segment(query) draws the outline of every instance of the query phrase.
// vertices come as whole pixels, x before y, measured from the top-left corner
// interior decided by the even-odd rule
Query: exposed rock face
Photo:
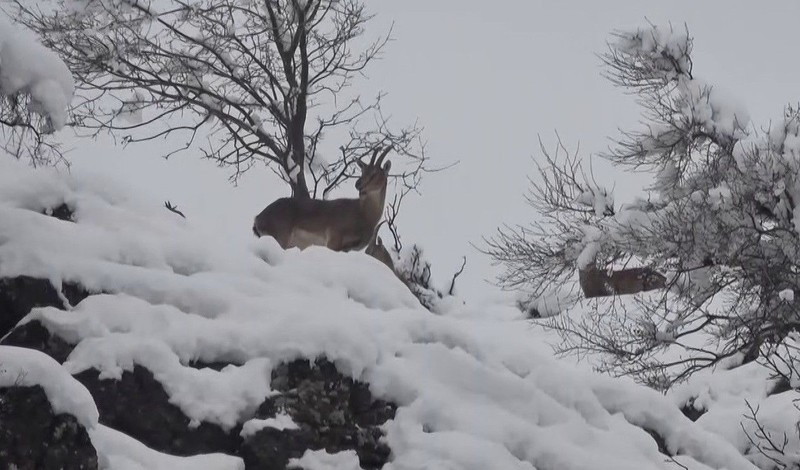
[[[695,400],[696,399],[692,398],[685,404],[680,408],[681,412],[689,419],[692,421],[696,421],[703,415],[708,411],[703,408],[697,408],[695,405]]]
[[[62,204],[54,208],[44,210],[43,213],[63,221],[71,222],[75,222],[74,215],[74,211],[67,203],[62,203]]]
[[[74,416],[67,414],[55,414],[42,388],[38,386],[26,387],[0,388],[0,468],[23,470],[58,470],[62,469],[91,470],[98,468],[98,461],[96,452],[85,429],[80,425]]]
[[[64,307],[63,301],[58,292],[48,280],[34,278],[26,276],[0,279],[0,338],[8,333],[32,308],[49,306],[60,308]],[[74,284],[64,283],[62,293],[72,306],[76,304],[89,295],[85,290]]]
[[[227,431],[214,424],[204,422],[195,427],[178,407],[170,403],[164,388],[146,368],[136,365],[133,370],[124,372],[120,380],[99,379],[98,370],[87,370],[74,376],[92,393],[100,414],[100,423],[128,434],[155,450],[181,456],[219,452],[243,457],[247,469],[285,469],[290,459],[301,457],[306,450],[326,449],[330,453],[355,449],[363,469],[379,469],[389,460],[390,450],[382,441],[381,424],[394,417],[396,407],[391,403],[373,399],[367,385],[340,374],[332,363],[323,358],[315,361],[299,360],[276,367],[272,374],[271,388],[281,394],[265,398],[254,418],[270,418],[282,413],[290,415],[299,428],[283,430],[265,428],[244,439],[240,437],[241,425]],[[69,415],[51,417],[42,431],[29,431],[27,426],[37,423],[40,414],[53,413],[46,398],[38,387],[16,387],[4,391],[26,406],[3,409],[3,393],[0,393],[0,468],[8,468],[7,462],[24,462],[18,469],[37,468],[95,468],[77,462],[83,455],[85,445],[95,454],[86,434]],[[12,327],[32,308],[38,306],[63,306],[57,292],[48,281],[22,277],[0,281],[0,319]],[[40,350],[63,364],[74,346],[49,331],[39,321],[31,321],[14,329],[0,343]],[[89,295],[79,286],[68,286],[64,293],[73,305]],[[220,369],[228,364],[190,363],[191,367]],[[2,413],[14,413],[33,419],[7,418]],[[72,445],[59,447],[62,439],[71,439]]]
[[[238,432],[226,432],[219,426],[205,422],[197,426],[190,426],[190,421],[177,406],[169,403],[169,398],[163,387],[146,368],[137,365],[132,372],[124,371],[120,380],[98,378],[99,372],[93,369],[78,374],[74,377],[89,390],[94,399],[100,414],[100,422],[135,438],[149,447],[169,454],[184,456],[206,453],[220,452],[235,455],[241,440],[238,436]]]
[[[64,363],[74,347],[56,335],[51,334],[39,321],[31,321],[13,329],[0,343],[4,345],[13,346],[24,347],[44,352],[60,363]]]
[[[246,440],[243,447],[242,455],[248,468],[272,469],[285,469],[290,458],[300,458],[306,450],[325,449],[331,453],[352,449],[358,454],[361,467],[365,469],[379,469],[389,460],[390,448],[380,441],[382,435],[379,426],[395,416],[396,406],[381,400],[373,400],[366,384],[354,381],[340,374],[332,363],[324,359],[319,359],[312,364],[305,360],[297,360],[278,367],[273,371],[271,389],[281,391],[280,395],[267,399],[258,410],[257,418],[275,417],[278,412],[288,414],[300,428],[292,430],[263,429]]]

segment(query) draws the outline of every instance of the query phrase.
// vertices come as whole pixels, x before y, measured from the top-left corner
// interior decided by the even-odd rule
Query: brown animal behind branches
[[[592,263],[589,267],[579,269],[579,283],[586,298],[629,294],[665,288],[667,279],[661,274],[648,267],[640,267],[611,271],[610,275],[606,270],[600,270]]]
[[[383,212],[391,161],[382,162],[392,147],[386,149],[376,148],[368,164],[359,159],[357,161],[362,173],[354,185],[359,192],[359,198],[344,198],[329,200],[291,198],[282,198],[273,202],[255,217],[253,229],[256,236],[272,236],[285,249],[296,247],[303,249],[312,245],[325,246],[334,251],[347,251],[364,249],[370,242]]]

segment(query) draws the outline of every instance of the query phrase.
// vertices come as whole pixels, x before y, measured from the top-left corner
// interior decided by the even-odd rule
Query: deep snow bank
[[[119,183],[86,180],[28,168],[10,160],[0,159],[0,278],[23,276],[47,279],[59,290],[64,283],[78,284],[93,294],[73,306],[35,308],[21,323],[37,322],[75,346],[62,366],[57,375],[68,383],[70,375],[96,369],[102,378],[117,378],[138,366],[147,368],[193,425],[210,422],[227,430],[250,420],[263,399],[277,394],[269,379],[278,365],[300,358],[327,357],[341,373],[368,382],[373,395],[398,405],[395,417],[384,424],[385,440],[393,454],[386,468],[541,469],[629,469],[674,468],[675,463],[660,453],[648,430],[660,435],[677,460],[689,468],[753,468],[731,444],[687,420],[674,404],[657,393],[624,381],[588,374],[555,359],[514,309],[497,305],[483,317],[468,307],[458,307],[442,317],[427,312],[385,266],[361,253],[341,254],[319,248],[284,252],[270,238],[255,239],[247,246],[234,246],[211,233],[205,233],[166,210],[157,202],[119,190]],[[98,452],[112,468],[175,468],[182,459],[148,453],[131,440],[97,424],[81,391],[59,403],[78,403]],[[332,456],[310,451],[295,461],[310,468],[353,468],[358,460],[351,452]],[[209,455],[201,461],[183,464],[187,468],[237,468],[241,460]],[[65,204],[73,210],[73,223],[44,215],[45,210]],[[18,368],[27,366],[2,345],[0,359]],[[191,367],[196,362],[229,364],[218,369]]]

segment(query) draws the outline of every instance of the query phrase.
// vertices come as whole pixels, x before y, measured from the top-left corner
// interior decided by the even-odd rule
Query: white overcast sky
[[[405,202],[399,221],[405,243],[418,242],[432,259],[435,279],[444,284],[466,254],[468,266],[458,285],[466,298],[479,298],[492,291],[485,281],[494,278],[488,259],[471,247],[503,223],[523,223],[535,216],[523,202],[527,175],[533,175],[532,158],[539,158],[537,135],[552,146],[556,129],[569,146],[579,143],[584,157],[605,149],[618,128],[637,124],[638,110],[631,99],[602,78],[598,57],[611,30],[639,26],[647,19],[657,24],[687,25],[694,38],[694,74],[733,94],[747,107],[754,122],[761,126],[780,116],[786,104],[800,102],[800,27],[800,1],[582,1],[368,0],[367,7],[376,15],[366,34],[373,38],[394,24],[393,41],[358,86],[367,96],[379,90],[389,92],[384,108],[399,123],[417,120],[426,128],[427,152],[435,163],[460,162],[451,170],[426,177],[419,196]],[[287,189],[266,169],[251,170],[235,188],[227,182],[228,172],[187,152],[164,162],[156,145],[122,148],[99,142],[71,142],[73,172],[91,172],[126,181],[156,200],[171,199],[196,223],[222,230],[233,242],[250,240],[252,217],[275,198],[286,195]],[[630,196],[641,184],[641,176],[615,176],[601,168],[598,175],[616,188],[618,202]],[[353,188],[344,188],[340,195],[355,196]]]

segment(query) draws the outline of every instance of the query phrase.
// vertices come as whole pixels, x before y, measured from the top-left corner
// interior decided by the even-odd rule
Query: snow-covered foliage
[[[599,315],[591,322],[566,325],[564,331],[574,339],[571,346],[609,353],[603,368],[634,375],[640,380],[662,388],[699,369],[715,365],[732,357],[761,358],[770,363],[777,353],[785,367],[775,367],[775,372],[796,379],[794,334],[798,331],[797,312],[790,295],[800,286],[800,207],[800,112],[792,107],[765,132],[751,125],[747,111],[734,99],[695,75],[691,58],[692,40],[685,29],[649,26],[615,33],[603,58],[610,81],[638,95],[648,121],[641,128],[626,132],[604,157],[621,167],[649,171],[654,181],[645,197],[617,207],[582,170],[577,157],[563,161],[549,155],[540,173],[545,183],[532,192],[532,205],[544,215],[544,221],[517,231],[501,233],[491,253],[508,268],[502,280],[508,287],[526,286],[534,299],[565,283],[574,282],[576,268],[616,271],[624,267],[646,266],[666,277],[667,288],[656,295],[642,296],[636,308]],[[667,344],[684,352],[679,359],[667,365],[659,359]]]
[[[463,304],[454,296],[455,284],[459,271],[454,275],[447,289],[442,289],[437,286],[432,277],[432,266],[425,256],[422,248],[417,243],[407,247],[402,247],[399,251],[392,247],[390,253],[393,257],[394,269],[399,277],[404,280],[409,289],[424,307],[435,313],[445,313],[455,306]]]
[[[24,321],[36,319],[76,346],[62,367],[47,359],[34,368],[26,358],[0,351],[4,369],[58,369],[43,375],[33,371],[29,379],[70,382],[69,374],[92,367],[111,377],[138,364],[148,367],[178,407],[195,420],[229,425],[251,421],[256,403],[271,393],[270,370],[287,360],[325,356],[343,373],[367,382],[373,394],[399,405],[395,417],[383,426],[393,457],[386,469],[437,468],[485,469],[490,468],[626,469],[675,468],[659,450],[649,431],[662,437],[667,450],[686,468],[753,469],[732,443],[693,424],[662,394],[627,381],[596,375],[553,358],[548,347],[540,343],[522,315],[514,307],[455,308],[442,316],[427,312],[386,267],[360,253],[336,253],[320,248],[283,251],[269,238],[254,239],[248,246],[235,246],[162,209],[159,205],[125,193],[118,182],[84,180],[78,175],[65,176],[2,159],[0,169],[0,277],[27,275],[48,279],[56,286],[68,280],[98,293],[67,309],[35,308]],[[240,460],[221,456],[206,456],[184,459],[159,455],[120,435],[90,422],[90,437],[111,468],[241,468]],[[352,454],[327,454],[307,453],[298,463],[314,468],[350,468],[356,463]],[[63,203],[74,209],[74,223],[42,215],[42,209]],[[231,363],[220,371],[190,367],[193,360]],[[70,399],[93,413],[82,390]],[[253,422],[249,426],[292,426],[277,419],[273,422]],[[93,422],[96,415],[77,411]]]
[[[7,97],[19,94],[27,94],[31,97],[30,110],[50,118],[53,128],[60,129],[65,125],[67,117],[67,107],[73,95],[74,89],[73,78],[63,61],[53,52],[42,46],[31,33],[11,25],[6,18],[0,16],[0,96]]]

